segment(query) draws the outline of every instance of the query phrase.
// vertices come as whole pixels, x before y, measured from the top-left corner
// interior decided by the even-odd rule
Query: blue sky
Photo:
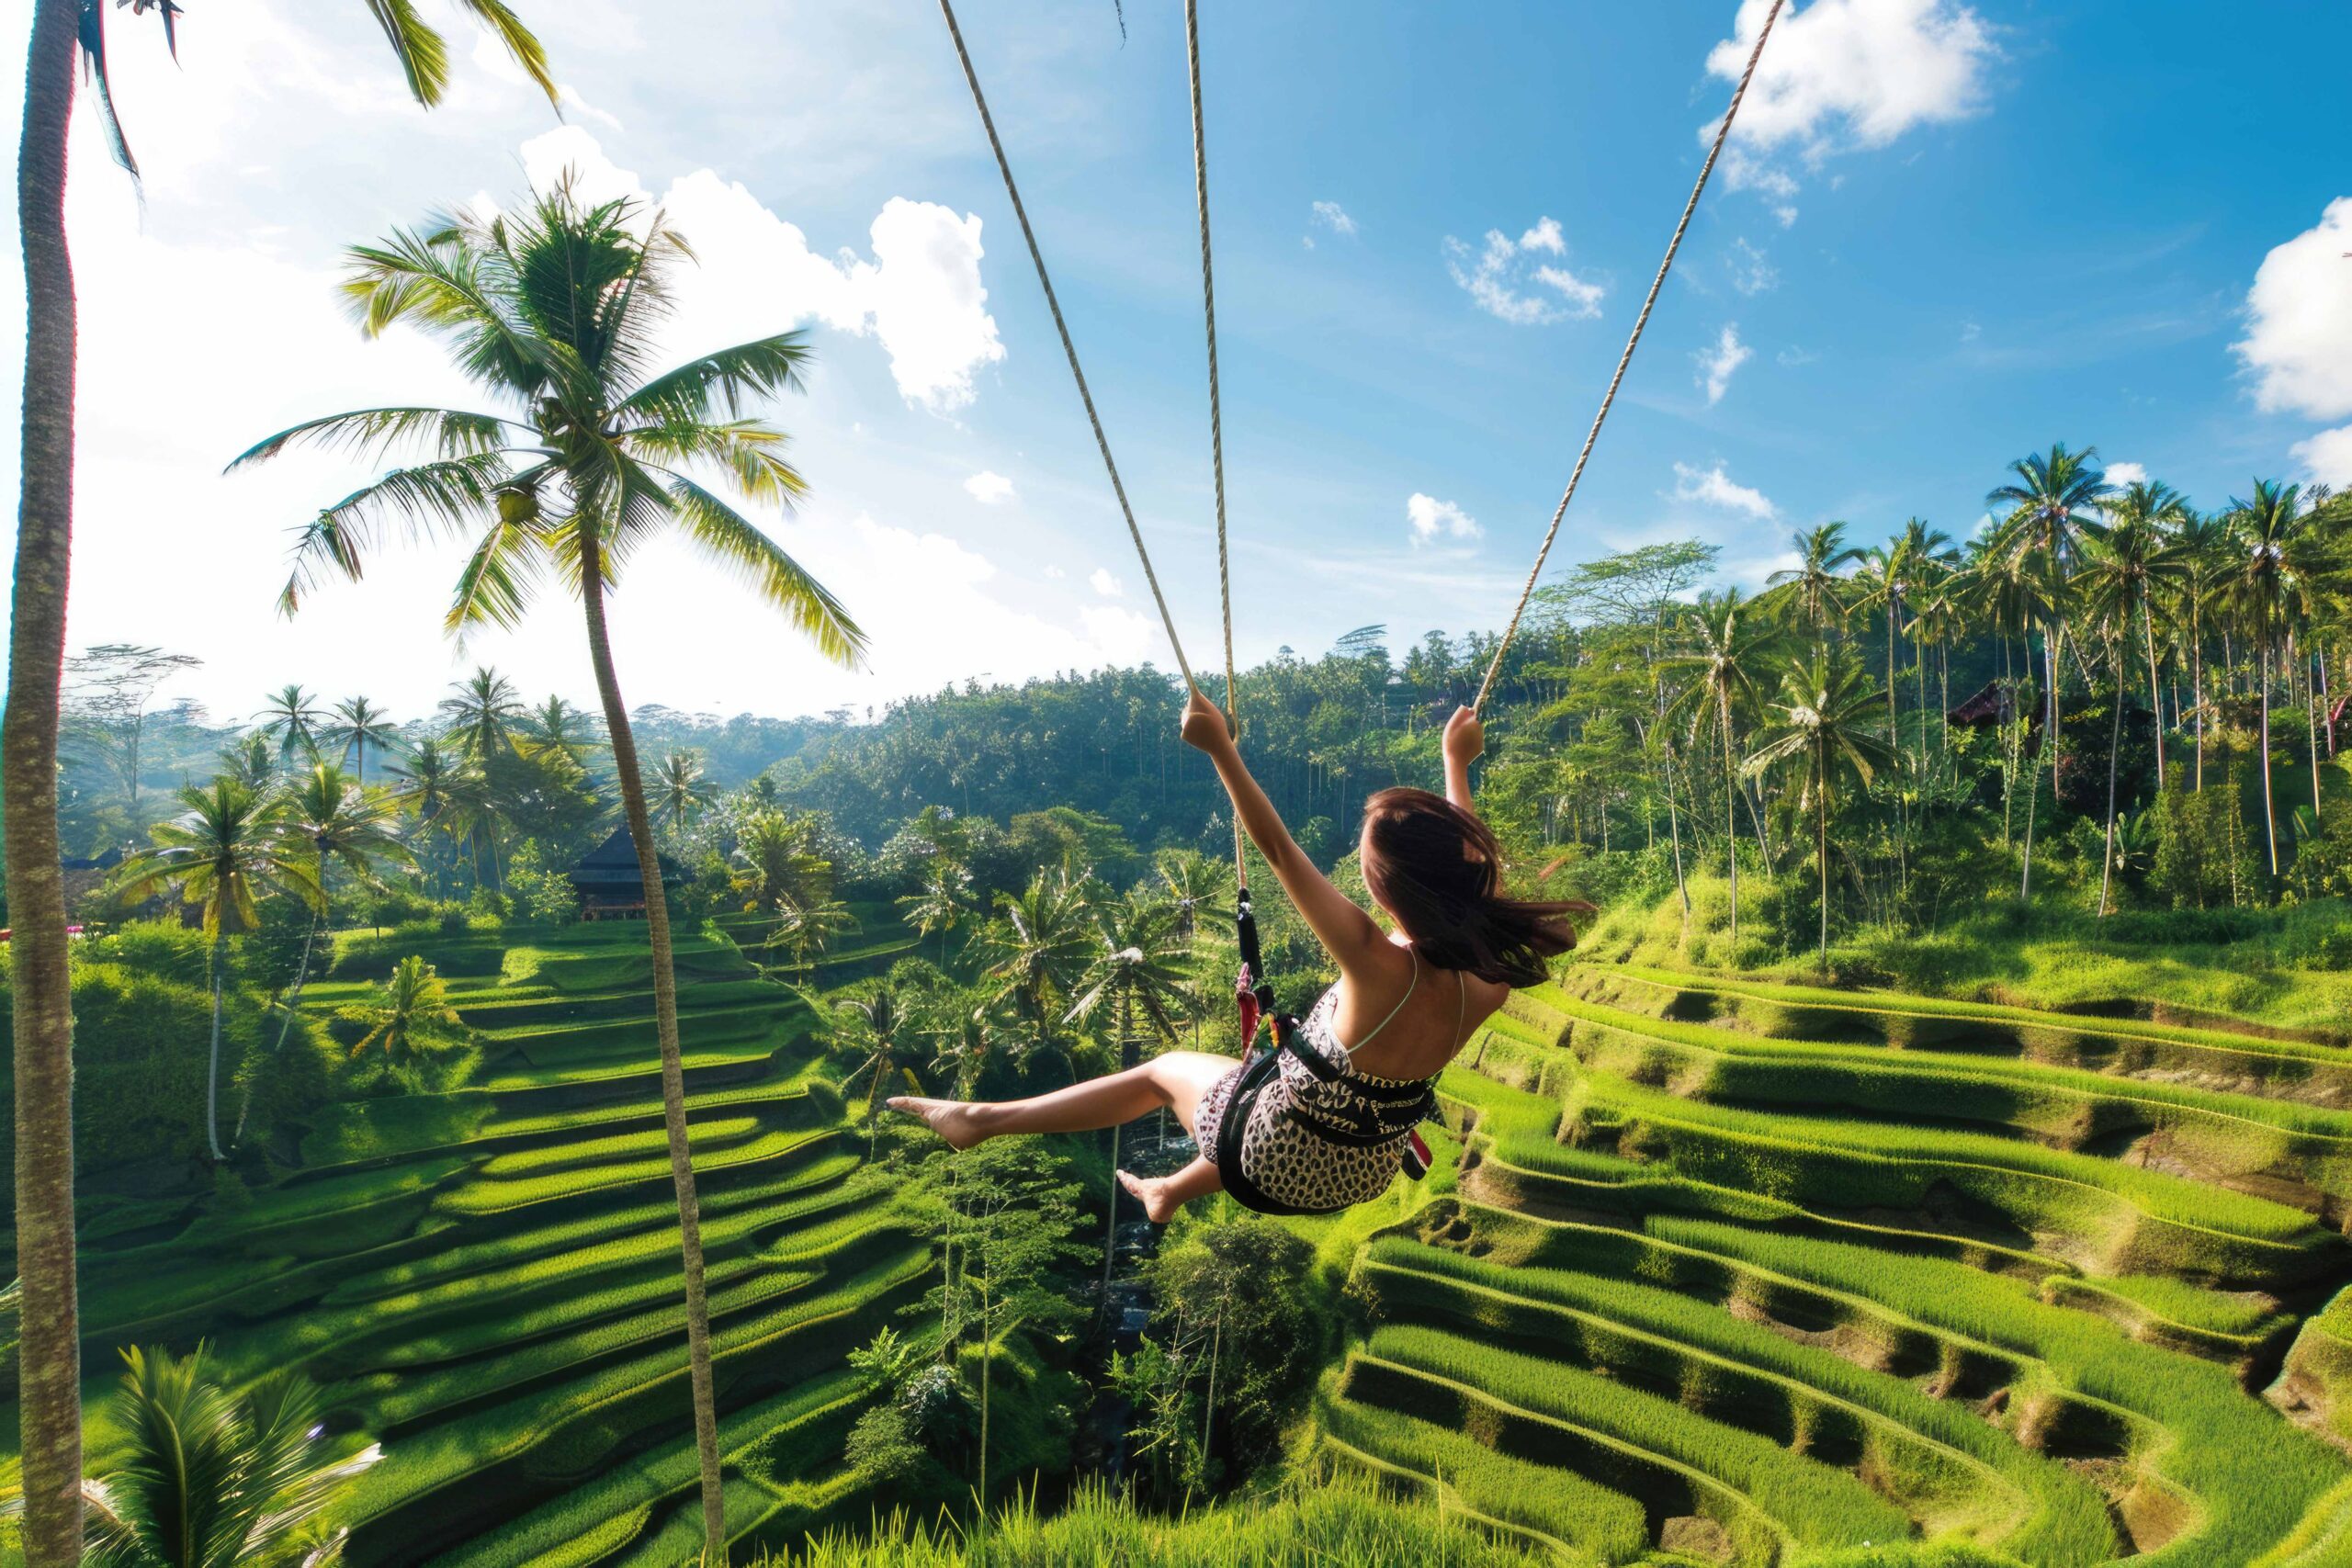
[[[860,706],[975,673],[1003,679],[1166,653],[940,21],[925,0],[747,6],[711,0],[530,6],[571,96],[563,129],[464,33],[452,105],[430,118],[405,104],[356,3],[192,0],[179,71],[127,13],[112,19],[124,116],[148,171],[144,210],[79,126],[72,217],[88,315],[74,642],[154,641],[208,660],[175,688],[229,716],[289,679],[417,714],[475,660],[585,701],[575,611],[550,597],[522,633],[453,651],[435,629],[456,559],[447,546],[397,557],[288,625],[272,617],[287,526],[366,476],[331,457],[222,479],[220,463],[255,437],[308,414],[379,401],[471,400],[418,339],[363,343],[334,311],[339,248],[448,203],[503,198],[569,161],[594,183],[659,197],[705,255],[675,327],[680,353],[799,323],[822,355],[808,394],[777,407],[815,495],[773,532],[846,600],[877,640],[871,671],[828,671],[718,575],[676,550],[649,555],[615,609],[628,697],[721,713]],[[1870,541],[1915,513],[1962,536],[2008,458],[2063,438],[2219,504],[2258,473],[2352,480],[2352,212],[2338,112],[2302,65],[2352,50],[2352,13],[2333,0],[2283,0],[2220,13],[2170,1],[1792,0],[1726,166],[1706,199],[1564,531],[1557,565],[1661,536],[1719,542],[1728,577],[1759,581],[1795,529],[1839,517]],[[1437,7],[1205,2],[1203,19],[1238,647],[1245,660],[1384,621],[1396,641],[1499,624],[1544,527],[1761,11],[1755,0]],[[1190,652],[1214,661],[1216,580],[1181,6],[1132,0],[1124,43],[1110,0],[966,0],[961,14]],[[6,0],[8,42],[21,46],[28,0]]]

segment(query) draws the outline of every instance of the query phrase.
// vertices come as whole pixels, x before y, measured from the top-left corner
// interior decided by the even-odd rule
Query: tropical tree
[[[745,899],[746,911],[781,916],[786,909],[823,903],[831,898],[833,886],[831,863],[820,852],[815,819],[808,816],[774,810],[755,810],[741,823],[733,859],[737,868],[731,879],[734,891]]]
[[[2166,607],[2187,618],[2187,648],[2191,668],[2191,700],[2195,721],[2196,761],[2193,787],[2202,792],[2208,707],[2205,686],[2204,641],[2206,615],[2225,600],[2231,526],[2226,515],[2199,516],[2185,508],[2172,533],[2183,564],[2180,578]]]
[[[478,843],[477,827],[486,827],[493,812],[493,803],[479,767],[452,744],[429,736],[417,739],[402,756],[386,765],[386,772],[398,781],[392,797],[424,827],[453,844],[461,840]]]
[[[2255,649],[2259,695],[2259,767],[2263,790],[2270,874],[2275,879],[2279,870],[2277,817],[2273,798],[2270,734],[2273,657],[2286,638],[2299,600],[2299,581],[2291,564],[2304,524],[2299,487],[2257,479],[2252,499],[2231,501],[2230,528],[2237,551],[2237,563],[2225,582],[2227,603]]]
[[[126,1371],[111,1403],[111,1423],[125,1438],[120,1469],[82,1483],[80,1498],[95,1522],[90,1546],[95,1561],[152,1568],[236,1568],[240,1565],[327,1562],[338,1555],[345,1532],[323,1530],[323,1517],[347,1483],[383,1458],[374,1443],[346,1460],[328,1463],[321,1455],[323,1405],[316,1388],[296,1370],[277,1369],[242,1387],[210,1376],[202,1342],[184,1359],[160,1346],[122,1349]]]
[[[2094,548],[2085,575],[2086,610],[2103,623],[2122,616],[2120,634],[2128,637],[2130,619],[2136,615],[2141,624],[2151,712],[2155,716],[2157,788],[2165,786],[2167,773],[2154,620],[2158,605],[2176,601],[2190,577],[2190,562],[2177,531],[2192,514],[2184,498],[2163,482],[2142,479],[2122,487],[2105,503],[2105,523],[2091,525]]]
[[[587,756],[600,745],[588,716],[559,695],[550,695],[537,707],[532,710],[522,719],[515,748],[528,757],[560,756],[571,764],[585,769]]]
[[[917,1032],[905,991],[886,976],[829,1005],[809,991],[802,992],[827,1021],[831,1043],[836,1052],[854,1060],[841,1082],[844,1094],[851,1093],[861,1079],[865,1080],[865,1111],[869,1132],[869,1158],[878,1133],[877,1107],[886,1092],[896,1092],[891,1080],[901,1079],[910,1093],[921,1094],[922,1087],[906,1065]]]
[[[330,710],[316,705],[317,699],[298,684],[288,684],[272,694],[256,716],[261,733],[276,743],[280,764],[290,764],[299,756],[307,760],[318,756],[333,716]]]
[[[443,979],[421,955],[408,954],[397,961],[375,1001],[355,1004],[344,1010],[341,1016],[367,1030],[349,1053],[354,1060],[373,1050],[393,1066],[414,1066],[463,1043],[469,1033]]]
[[[1174,933],[1188,943],[1195,939],[1203,923],[1216,923],[1234,919],[1235,869],[1221,857],[1212,857],[1194,850],[1172,848],[1160,851],[1154,856],[1154,869],[1164,889],[1165,900],[1174,911]]]
[[[236,778],[257,791],[264,791],[276,786],[278,773],[277,756],[266,736],[255,731],[247,734],[240,740],[221,749],[218,754],[220,773]]]
[[[788,506],[806,488],[783,455],[784,433],[742,412],[748,403],[798,387],[809,350],[790,332],[723,349],[660,375],[649,372],[674,270],[690,254],[680,235],[628,198],[589,203],[568,176],[514,213],[445,215],[354,251],[345,292],[371,336],[405,322],[444,342],[465,372],[504,413],[408,406],[358,411],[308,422],[264,440],[236,461],[252,464],[302,445],[354,446],[364,454],[415,446],[425,455],[322,511],[301,530],[282,604],[289,615],[328,576],[356,576],[386,522],[425,530],[472,528],[475,540],[445,622],[452,632],[519,623],[537,577],[550,576],[578,592],[615,769],[644,888],[669,1147],[681,1218],[690,1356],[707,1550],[718,1555],[725,1540],[708,1325],[677,1027],[674,972],[657,840],[609,640],[605,603],[631,551],[666,527],[679,530],[707,557],[735,570],[830,658],[854,664],[864,637],[827,590],[696,474],[715,472],[747,499]]]
[[[2067,602],[2064,587],[2080,566],[2083,542],[2098,524],[2100,507],[2113,492],[2098,466],[2095,446],[2074,452],[2059,442],[2046,454],[2030,454],[2009,464],[2010,480],[1988,492],[1986,505],[2010,520],[2009,547],[2021,556],[2041,560],[2050,589],[2041,612],[2046,714],[2045,742],[2055,779],[2063,737],[2060,717],[2060,646],[2065,638]]]
[[[1879,695],[1854,660],[1816,652],[1810,660],[1792,661],[1756,750],[1744,764],[1750,775],[1782,769],[1794,774],[1800,785],[1798,809],[1815,815],[1820,907],[1819,950],[1823,967],[1827,966],[1829,823],[1843,780],[1850,776],[1867,790],[1879,770],[1894,763],[1894,750],[1871,728]]]
[[[322,739],[338,749],[338,755],[348,755],[353,759],[355,778],[362,786],[366,784],[367,749],[371,743],[387,751],[399,742],[399,733],[387,714],[364,695],[356,695],[334,705],[331,722],[322,731]]]
[[[462,754],[479,765],[497,752],[514,746],[520,725],[527,713],[513,682],[489,666],[481,666],[463,682],[452,683],[451,694],[438,704],[446,738]]]
[[[766,944],[771,949],[781,946],[790,952],[795,967],[808,968],[817,957],[832,949],[840,938],[858,932],[863,925],[845,902],[829,895],[786,902],[777,909],[777,920]]]
[[[963,993],[949,993],[929,1012],[920,1031],[935,1047],[931,1068],[947,1077],[951,1092],[958,1098],[972,1098],[989,1065],[1004,1043],[996,1010]]]
[[[178,793],[183,814],[151,829],[153,846],[124,863],[116,884],[121,895],[137,899],[171,888],[185,904],[200,908],[204,933],[211,939],[208,977],[212,995],[206,1111],[207,1146],[215,1162],[225,1158],[217,1135],[217,1105],[229,938],[259,925],[258,898],[268,893],[288,894],[315,908],[321,896],[307,846],[288,835],[283,803],[224,775],[206,786],[184,785]]]
[[[940,935],[940,964],[944,968],[947,962],[947,936],[974,910],[973,880],[970,871],[944,851],[932,857],[925,868],[919,892],[900,897],[896,902],[905,911],[904,918],[924,937],[935,931]]]
[[[1758,626],[1752,615],[1743,624],[1741,601],[1736,588],[1716,603],[1706,604],[1690,621],[1699,644],[1692,651],[1662,660],[1662,672],[1684,677],[1684,683],[1668,705],[1668,718],[1687,717],[1695,748],[1702,720],[1712,722],[1718,731],[1723,757],[1727,868],[1731,908],[1730,938],[1736,945],[1738,932],[1738,879],[1736,808],[1741,792],[1735,716],[1753,710],[1758,702],[1758,682],[1770,662],[1780,656],[1780,641],[1770,626]]]
[[[1845,543],[1846,523],[1833,522],[1792,535],[1791,544],[1800,564],[1770,574],[1767,584],[1818,635],[1843,614],[1846,586],[1839,571],[1861,558],[1862,551]]]
[[[654,812],[668,824],[673,841],[682,841],[688,824],[718,798],[718,787],[708,780],[701,752],[691,750],[675,750],[664,756],[657,766],[652,793]]]
[[[990,1002],[1008,1007],[1023,1033],[1025,1050],[1047,1049],[1054,1043],[1054,1022],[1069,1004],[1072,986],[1092,958],[1095,942],[1087,917],[1091,897],[1087,880],[1066,870],[1037,872],[1019,895],[999,894],[996,917],[980,932]]]
[[[82,1456],[72,1185],[71,1004],[66,906],[58,833],[58,739],[72,536],[78,310],[65,224],[67,155],[78,64],[86,63],[114,157],[136,179],[136,166],[116,118],[104,44],[107,8],[98,0],[34,0],[18,157],[18,228],[28,297],[17,542],[5,720],[0,720],[0,783],[11,942],[18,1165],[17,1258],[28,1280],[22,1343],[21,1471],[28,1507],[23,1546],[30,1568],[67,1568],[83,1555],[82,1515],[75,1493]],[[447,83],[447,40],[420,17],[413,0],[365,0],[392,44],[413,94],[427,106],[439,102]],[[459,0],[554,102],[558,92],[540,45],[503,0]],[[141,0],[133,15],[155,12],[173,47],[179,5]]]

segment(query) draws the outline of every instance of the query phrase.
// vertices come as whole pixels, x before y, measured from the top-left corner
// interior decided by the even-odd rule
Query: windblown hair
[[[1577,901],[1531,901],[1510,897],[1502,886],[1500,846],[1493,834],[1476,816],[1428,791],[1392,787],[1372,795],[1366,805],[1367,832],[1362,869],[1368,888],[1430,963],[1517,988],[1538,983],[1548,976],[1547,960],[1572,949],[1576,939],[1568,917],[1592,912],[1592,906]]]

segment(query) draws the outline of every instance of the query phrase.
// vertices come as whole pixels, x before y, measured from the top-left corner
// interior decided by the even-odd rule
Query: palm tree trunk
[[[2257,644],[2260,716],[2260,750],[2257,761],[2261,778],[2266,813],[2266,826],[2270,873],[2274,879],[2278,874],[2278,861],[2272,785],[2270,747],[2270,662],[2267,638]]]
[[[1826,973],[1828,927],[1829,888],[1827,855],[1827,814],[1826,789],[1828,759],[1824,750],[1816,756],[1817,857],[1820,904],[1819,918],[1820,959],[1822,968]]]
[[[18,219],[28,299],[28,333],[21,409],[20,491],[6,709],[0,733],[0,788],[5,788],[6,886],[14,931],[11,942],[15,1106],[16,1262],[22,1282],[19,1336],[21,1465],[25,1507],[21,1545],[29,1568],[71,1568],[83,1555],[80,1357],[74,1213],[72,1014],[65,903],[58,829],[57,743],[72,522],[76,313],[64,219],[68,127],[74,97],[78,9],[74,0],[38,0],[31,29],[18,167]]]
[[[2117,782],[2123,694],[2120,649],[2110,649],[2113,679],[2112,689],[2113,695],[2107,787],[2107,817],[2098,917],[2103,919],[2109,911],[2116,828]],[[2159,734],[2159,751],[2161,755],[2161,739]]]
[[[206,1133],[210,1158],[217,1163],[225,1159],[217,1136],[217,1099],[223,1030],[223,997],[227,953],[227,934],[224,927],[216,927],[209,961],[211,997],[209,1062],[206,1103]]]
[[[2153,631],[2152,607],[2143,599],[2143,616],[2155,742],[2158,788],[2161,793],[2166,782],[2165,731],[2161,692]],[[2120,669],[2118,685],[2120,694]]]
[[[2322,795],[2319,767],[2319,749],[2320,723],[2317,682],[2312,673],[2312,663],[2307,657],[2299,656],[2298,662],[2304,680],[2308,716],[2308,752],[2312,795],[2312,807],[2315,822],[2320,818],[2322,812]]]
[[[1738,875],[1736,859],[1736,805],[1739,792],[1734,751],[1731,713],[1727,688],[1718,686],[1718,692],[1724,746],[1726,829],[1726,852],[1730,903],[1730,939],[1736,954],[1738,931]]]
[[[1102,1312],[1107,1319],[1110,1298],[1109,1293],[1114,1256],[1118,1205],[1122,1189],[1117,1178],[1121,1128],[1115,1123],[1109,1128],[1111,1181],[1107,1205],[1103,1266],[1102,1280]],[[1122,1072],[1134,1064],[1129,1060],[1132,998],[1123,989],[1121,993],[1118,1021],[1118,1049]]]
[[[584,531],[581,547],[582,594],[590,654],[609,734],[615,770],[639,865],[651,954],[657,1035],[668,1148],[679,1215],[692,1403],[697,1446],[706,1551],[712,1560],[724,1562],[726,1540],[702,1239],[684,1098],[673,952],[662,876],[630,727],[611,656],[604,604],[601,541]]]
[[[2202,792],[2205,749],[2205,704],[2202,682],[2202,654],[2200,619],[2193,596],[2191,602],[2191,626],[2192,701],[2195,706],[2195,744],[2196,748],[2195,791]]]

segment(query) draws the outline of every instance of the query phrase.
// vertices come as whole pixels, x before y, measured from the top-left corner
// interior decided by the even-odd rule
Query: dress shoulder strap
[[[1417,989],[1420,972],[1420,964],[1417,949],[1408,948],[1413,963],[1412,978],[1405,994],[1384,1019],[1372,1030],[1352,1045],[1343,1045],[1342,1050],[1351,1056],[1359,1049],[1372,1043],[1400,1012]]]

